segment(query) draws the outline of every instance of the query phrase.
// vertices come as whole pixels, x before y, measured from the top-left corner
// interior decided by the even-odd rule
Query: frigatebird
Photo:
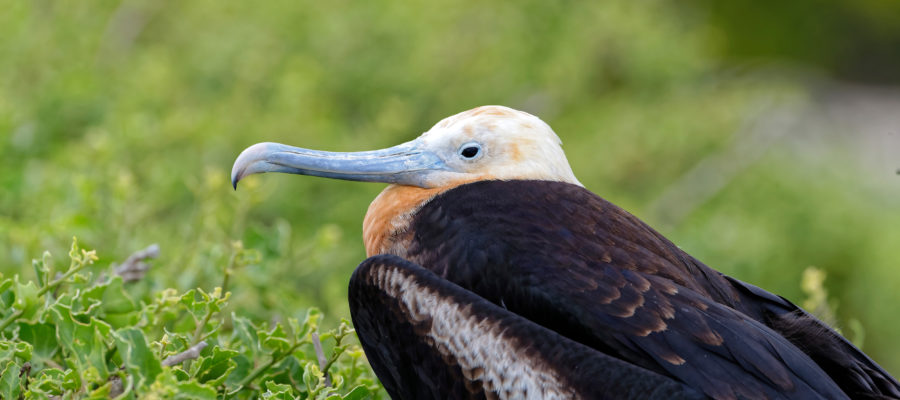
[[[390,184],[371,204],[362,225],[367,258],[353,273],[349,286],[350,313],[368,359],[390,396],[397,399],[494,398],[518,399],[585,398],[634,399],[661,398],[798,399],[900,398],[900,383],[826,324],[783,298],[713,270],[686,253],[636,217],[585,189],[572,173],[558,137],[548,125],[534,115],[500,106],[484,106],[446,118],[415,140],[383,150],[344,153],[317,151],[273,143],[258,143],[241,152],[232,169],[232,184],[255,173],[278,172]]]

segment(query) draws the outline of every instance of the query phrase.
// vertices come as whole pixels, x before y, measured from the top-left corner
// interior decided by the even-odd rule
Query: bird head
[[[258,143],[244,150],[235,161],[232,171],[232,182],[234,186],[247,175],[269,172],[280,172],[359,181],[380,182],[427,188],[451,187],[464,183],[485,180],[512,180],[521,179],[558,181],[581,185],[575,177],[562,150],[560,139],[545,122],[534,116],[524,112],[500,106],[483,106],[446,118],[416,139],[387,149],[358,152],[329,152],[306,149],[275,143]]]

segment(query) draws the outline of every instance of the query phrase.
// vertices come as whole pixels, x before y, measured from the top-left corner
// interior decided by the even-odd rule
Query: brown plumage
[[[443,120],[416,140],[389,149],[356,153],[327,153],[268,143],[249,147],[236,161],[232,175],[234,184],[247,174],[276,171],[344,179],[392,183],[371,204],[364,222],[364,241],[369,258],[355,271],[350,284],[351,313],[366,353],[388,392],[395,398],[635,398],[797,399],[900,398],[900,383],[830,328],[783,298],[719,273],[684,252],[640,220],[583,188],[570,169],[554,132],[536,117],[504,107],[488,106],[468,111]]]

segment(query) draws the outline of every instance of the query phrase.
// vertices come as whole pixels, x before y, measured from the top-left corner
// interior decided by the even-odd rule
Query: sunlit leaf
[[[50,279],[51,269],[52,271],[50,260],[51,258],[50,253],[45,251],[41,260],[36,259],[32,260],[32,264],[37,280],[37,284],[41,287],[45,286],[49,283]]]
[[[286,353],[291,347],[291,343],[287,336],[287,334],[280,323],[279,323],[270,331],[261,330],[257,331],[257,336],[259,337],[262,347],[274,353],[279,354]]]
[[[76,390],[80,388],[82,383],[79,374],[73,369],[69,369],[64,372],[62,383],[62,387],[67,390]]]
[[[232,359],[239,354],[237,351],[224,349],[216,345],[212,350],[212,354],[208,356],[203,356],[195,363],[196,367],[193,375],[198,382],[207,384],[211,386],[216,386],[224,382],[228,375],[236,367],[236,363]]]
[[[162,370],[160,362],[152,353],[141,330],[133,328],[124,328],[115,332],[115,336],[118,350],[126,370],[130,374],[134,377],[134,381],[137,387],[144,387],[153,383]]]
[[[20,376],[21,365],[11,360],[6,362],[0,361],[0,398],[5,399],[17,399],[22,390],[22,380]]]
[[[11,289],[15,281],[11,278],[6,279],[0,279],[0,305],[9,312],[11,311],[7,310],[12,307],[12,306],[15,301],[15,292]]]
[[[311,393],[313,393],[324,386],[325,379],[324,378],[324,374],[319,368],[317,364],[313,362],[309,362],[304,366],[303,381],[307,389]]]
[[[91,367],[99,374],[100,379],[107,379],[109,372],[105,358],[108,347],[113,340],[110,325],[91,316],[87,322],[76,321],[71,312],[71,308],[64,304],[57,302],[47,310],[49,318],[56,326],[56,332],[59,342],[69,355],[77,360],[79,369],[86,371]]]
[[[104,283],[95,285],[89,289],[82,292],[79,298],[84,300],[93,299],[99,301],[105,315],[129,313],[135,310],[136,306],[134,302],[127,293],[124,288],[123,279],[119,276],[114,276]]]
[[[84,400],[102,400],[111,398],[112,388],[112,382],[107,382],[102,385],[90,391]],[[126,397],[126,399],[134,397],[132,396]]]
[[[19,328],[18,335],[21,340],[30,344],[33,346],[33,356],[37,362],[43,362],[49,359],[56,354],[59,344],[56,337],[56,331],[54,325],[47,323],[19,323]]]
[[[284,384],[279,384],[272,381],[265,381],[266,392],[262,394],[262,399],[281,400],[292,400],[296,398],[292,395],[293,391],[290,385]]]
[[[42,302],[38,293],[40,290],[32,280],[26,283],[21,283],[17,282],[14,289],[15,297],[14,307],[19,310],[23,310],[22,319],[30,319],[38,310],[42,304]]]
[[[342,397],[343,400],[361,400],[365,398],[370,395],[371,391],[364,386],[360,385],[355,387]]]

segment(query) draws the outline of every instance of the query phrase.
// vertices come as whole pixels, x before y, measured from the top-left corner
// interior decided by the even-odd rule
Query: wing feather
[[[563,183],[518,181],[512,182],[490,181],[465,185],[440,195],[424,206],[408,231],[406,257],[480,297],[559,334],[605,354],[686,383],[715,398],[848,398],[815,360],[753,313],[745,314],[748,307],[741,301],[754,301],[752,290],[735,288],[729,279],[692,258],[633,216],[580,187]]]
[[[670,378],[605,355],[497,306],[419,266],[394,256],[382,255],[370,258],[356,269],[350,283],[350,302],[353,319],[363,346],[375,370],[390,395],[396,399],[465,398],[549,399],[554,398],[616,399],[703,399],[700,393]]]

